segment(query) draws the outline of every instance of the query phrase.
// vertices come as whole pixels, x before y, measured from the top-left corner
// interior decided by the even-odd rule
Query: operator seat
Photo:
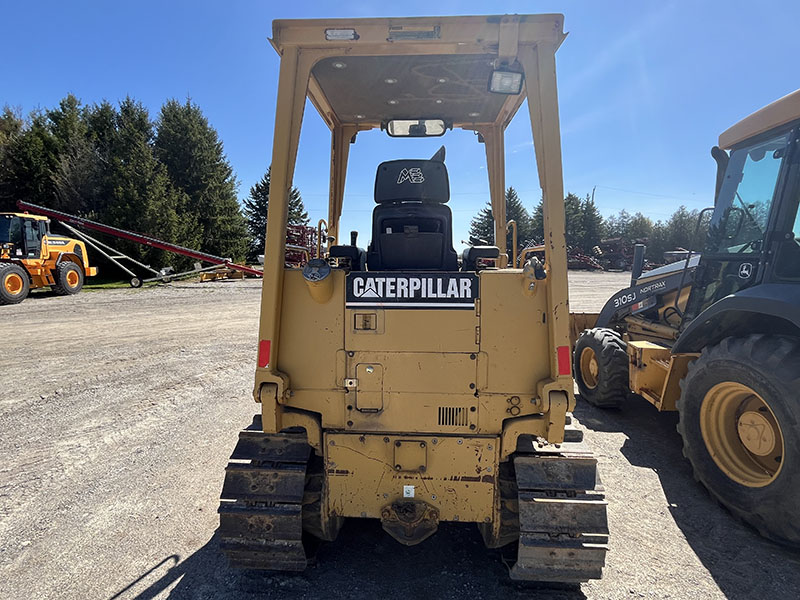
[[[373,211],[372,238],[367,250],[367,266],[369,270],[421,270],[458,271],[458,258],[452,243],[452,214],[446,203],[449,199],[449,182],[442,149],[430,160],[398,160],[383,162],[378,166],[375,185],[375,200],[377,204]]]

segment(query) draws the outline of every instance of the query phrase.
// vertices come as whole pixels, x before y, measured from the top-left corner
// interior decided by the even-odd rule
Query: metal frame
[[[331,164],[328,223],[329,236],[337,237],[342,205],[349,145],[359,131],[380,127],[380,123],[341,123],[310,71],[319,60],[332,56],[484,54],[496,54],[498,65],[519,62],[527,82],[522,94],[509,96],[494,123],[456,123],[452,126],[478,131],[486,147],[496,243],[505,257],[506,216],[504,191],[504,130],[527,97],[540,184],[543,192],[546,263],[549,282],[547,293],[551,383],[540,390],[544,398],[551,384],[553,389],[571,389],[571,373],[563,366],[564,347],[569,352],[569,320],[563,184],[555,59],[555,52],[565,38],[562,15],[496,16],[492,17],[445,17],[394,19],[281,20],[273,22],[272,45],[281,56],[273,143],[270,198],[268,214],[260,331],[261,348],[268,348],[268,356],[260,358],[258,381],[275,383],[277,399],[288,389],[288,376],[277,369],[280,346],[280,321],[289,190],[292,182],[306,97],[311,101],[331,131]],[[404,40],[386,38],[390,27],[438,27],[439,38]],[[358,30],[358,40],[325,40],[325,28],[354,28]]]

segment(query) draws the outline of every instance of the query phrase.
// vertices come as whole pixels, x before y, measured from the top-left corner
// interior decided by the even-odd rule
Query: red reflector
[[[261,340],[259,344],[258,365],[261,369],[269,365],[270,358],[271,340]]]
[[[570,346],[559,346],[557,350],[558,356],[558,367],[559,375],[571,375],[570,354]]]

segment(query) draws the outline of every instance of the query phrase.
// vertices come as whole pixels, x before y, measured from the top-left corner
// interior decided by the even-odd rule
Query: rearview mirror
[[[389,136],[396,137],[433,137],[442,136],[448,128],[443,119],[416,119],[414,120],[389,120],[385,128]]]

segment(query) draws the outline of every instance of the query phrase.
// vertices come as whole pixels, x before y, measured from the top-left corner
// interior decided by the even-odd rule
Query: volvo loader
[[[89,265],[86,245],[80,241],[50,234],[47,217],[25,213],[0,213],[0,304],[16,304],[22,302],[31,290],[48,286],[59,295],[70,295],[78,293],[83,287],[85,277],[97,275],[97,268]]]
[[[254,401],[261,407],[251,426],[241,432],[226,471],[219,510],[221,548],[235,567],[302,571],[310,559],[308,540],[334,540],[344,519],[378,519],[387,533],[405,546],[422,543],[445,521],[477,524],[488,548],[504,548],[514,579],[577,582],[601,577],[607,545],[606,505],[595,459],[570,421],[574,402],[571,372],[563,193],[554,53],[565,38],[562,15],[513,16],[274,21],[272,41],[280,60]],[[339,231],[350,145],[369,130],[385,130],[403,157],[407,138],[442,136],[456,127],[469,131],[484,145],[497,246],[468,247],[459,255],[453,247],[450,183],[443,148],[430,159],[399,159],[375,165],[374,205],[368,247],[358,248],[356,231],[344,244]],[[291,187],[303,115],[308,99],[331,130],[329,211],[323,245],[302,268],[286,267],[287,192]],[[534,143],[537,174],[544,193],[545,260],[532,259],[521,268],[508,267],[504,189],[504,131],[526,99]]]
[[[800,219],[800,89],[749,116],[721,134],[712,154],[718,164],[715,206],[701,212],[698,227],[708,221],[701,252],[691,252],[681,261],[641,274],[644,246],[639,247],[631,286],[613,295],[599,315],[576,315],[575,322],[597,322],[576,341],[574,357],[575,378],[582,397],[596,406],[617,408],[631,391],[649,401],[661,411],[679,411],[678,429],[683,439],[683,451],[697,478],[717,500],[768,538],[800,548],[800,522],[797,518],[797,499],[800,494]]]

